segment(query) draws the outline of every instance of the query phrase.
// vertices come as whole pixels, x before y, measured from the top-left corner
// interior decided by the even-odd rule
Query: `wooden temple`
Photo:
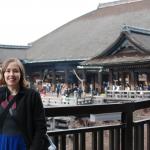
[[[120,86],[121,90],[125,90],[127,85],[132,90],[139,90],[139,87],[140,88],[144,89],[149,88],[150,82],[150,44],[149,46],[150,40],[150,30],[129,26],[124,26],[120,35],[113,43],[100,54],[94,57],[87,61],[82,62],[80,67],[79,65],[79,67],[88,71],[92,70],[92,66],[94,71],[95,70],[97,66],[97,71],[95,71],[95,82],[100,86],[98,87],[100,91],[104,90],[104,86],[108,86],[107,89],[112,89],[114,84],[115,85]]]

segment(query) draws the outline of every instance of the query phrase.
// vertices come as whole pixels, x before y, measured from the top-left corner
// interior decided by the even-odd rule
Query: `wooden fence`
[[[45,112],[47,117],[70,116],[75,116],[77,117],[85,115],[94,114],[101,114],[119,112],[121,113],[121,120],[119,124],[118,123],[110,125],[94,126],[84,127],[71,129],[61,130],[56,130],[48,131],[48,134],[54,138],[55,143],[57,146],[58,150],[150,150],[150,118],[143,120],[134,121],[134,119],[133,115],[134,111],[141,109],[144,109],[150,107],[150,100],[142,100],[142,101],[126,103],[122,104],[118,103],[119,104],[107,104],[95,105],[69,106],[53,107],[45,108]],[[72,141],[70,147],[68,147],[67,141],[70,136],[72,137]],[[108,137],[106,139],[104,135],[106,131],[108,133]],[[87,138],[88,134],[92,135],[89,138],[89,142],[87,142]],[[104,146],[106,142],[107,144],[107,149],[104,149]]]

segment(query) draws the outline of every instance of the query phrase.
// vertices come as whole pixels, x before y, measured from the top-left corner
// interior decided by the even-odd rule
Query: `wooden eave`
[[[105,50],[100,54],[92,58],[91,60],[95,59],[102,56],[102,57],[116,54],[118,51],[117,47],[119,47],[125,40],[129,40],[129,42],[130,42],[138,48],[136,50],[143,54],[149,53],[150,55],[150,51],[144,47],[145,46],[140,44],[142,43],[138,43],[140,42],[135,39],[137,38],[134,38],[130,32],[126,31],[122,31],[120,35],[114,43],[113,43]]]
[[[143,54],[145,54],[149,53],[150,55],[150,51],[145,48],[144,45],[140,45],[142,44],[138,42],[136,38],[132,37],[132,35],[127,32],[124,32],[124,33],[129,41],[134,45],[137,47],[137,51],[138,51]]]
[[[88,62],[83,65],[94,65],[107,66],[118,65],[122,65],[135,64],[150,63],[150,55],[142,55],[140,56],[129,56],[131,57],[125,56],[119,56],[121,57],[116,56],[102,57],[98,59],[98,58],[93,60],[87,61]]]
[[[139,36],[132,36],[137,34],[138,35],[149,36],[150,39],[150,31],[148,30],[139,29],[137,28],[128,27],[122,31],[117,39],[105,50],[100,54],[96,56],[89,60],[82,63],[80,64],[85,65],[99,65],[103,66],[108,65],[123,64],[127,64],[149,62],[150,60],[150,50],[146,48],[145,47],[143,43],[137,39],[135,38]],[[130,45],[136,47],[133,49],[128,49],[128,47],[123,49],[119,49],[121,46],[125,41],[126,40],[127,40],[132,44]],[[138,53],[134,55],[134,54],[128,52],[128,56],[127,54],[122,54],[123,56],[118,55],[121,51],[125,50],[125,49],[137,52]],[[129,55],[130,53],[131,55],[131,56]],[[132,34],[133,33],[135,34]]]

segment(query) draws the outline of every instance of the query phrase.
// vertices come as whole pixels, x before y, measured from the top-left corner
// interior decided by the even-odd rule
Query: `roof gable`
[[[86,66],[86,65],[91,66],[89,65],[100,66],[108,66],[126,64],[141,63],[150,62],[150,45],[149,47],[150,39],[150,30],[147,30],[139,28],[128,26],[124,26],[120,35],[112,44],[101,53],[97,55],[89,60],[82,62],[81,65]]]
[[[114,56],[115,55],[129,53],[137,53],[135,52],[142,54],[150,54],[150,48],[149,44],[150,40],[150,30],[146,30],[141,28],[139,28],[128,26],[124,26],[120,35],[108,48],[98,55],[92,58],[93,59],[100,57]]]

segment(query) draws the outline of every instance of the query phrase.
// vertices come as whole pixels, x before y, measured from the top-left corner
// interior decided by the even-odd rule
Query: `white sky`
[[[36,40],[49,33],[55,29],[72,20],[96,9],[99,3],[107,3],[105,2],[116,1],[114,0],[0,0],[0,44],[12,44],[25,45]]]

